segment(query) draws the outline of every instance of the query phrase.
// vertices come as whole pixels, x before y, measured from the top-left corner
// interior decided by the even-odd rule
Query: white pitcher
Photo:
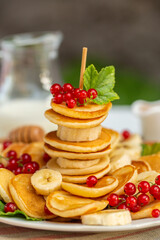
[[[160,142],[160,99],[159,101],[149,102],[141,100],[137,100],[139,101],[134,102],[132,106],[133,113],[139,117],[141,121],[142,131],[143,137],[145,141],[153,141]]]

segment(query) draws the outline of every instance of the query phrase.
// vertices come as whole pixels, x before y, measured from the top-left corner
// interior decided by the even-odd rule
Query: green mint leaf
[[[142,144],[142,151],[141,155],[143,156],[155,154],[159,152],[160,152],[160,143],[155,143],[151,145],[147,144]]]
[[[90,100],[97,104],[106,104],[111,101],[118,99],[120,99],[119,98],[118,94],[113,91],[113,89],[115,85],[115,70],[114,66],[110,66],[100,69],[102,70],[98,73],[96,69],[93,64],[86,68],[83,78],[84,76],[84,86],[87,91],[91,88],[97,89],[96,90],[98,94],[97,98]]]
[[[88,89],[93,88],[92,86],[92,84],[93,86],[96,81],[98,76],[98,72],[93,64],[92,64],[88,67],[87,67],[83,76],[84,80],[84,86],[86,90],[90,90]]]
[[[18,210],[17,210],[14,212],[9,212],[5,213],[4,210],[4,208],[5,204],[1,201],[0,202],[0,217],[6,217],[4,216],[9,217],[21,217],[27,219],[25,220],[40,221],[43,219],[34,218],[30,217],[22,211]]]

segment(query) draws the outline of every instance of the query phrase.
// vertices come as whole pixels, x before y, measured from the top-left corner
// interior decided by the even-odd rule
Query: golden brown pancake
[[[120,134],[118,132],[111,129],[105,128],[103,128],[105,132],[109,134],[111,137],[111,149],[113,150],[116,146],[118,143],[120,139]]]
[[[58,113],[54,111],[52,110],[54,109],[49,109],[45,112],[45,116],[49,121],[58,125],[64,126],[70,128],[90,128],[95,127],[102,123],[105,119],[106,118],[108,113],[100,117],[95,118],[91,119],[78,119],[65,116]]]
[[[82,175],[86,175],[95,173],[102,170],[103,169],[107,167],[110,161],[109,157],[108,156],[104,156],[106,157],[101,158],[99,162],[95,165],[90,167],[88,167],[81,169],[75,169],[63,168],[59,167],[59,166],[56,162],[56,160],[52,159],[47,163],[47,167],[48,169],[52,169],[59,172],[63,175],[63,174],[66,175],[78,175],[76,176]]]
[[[85,106],[77,107],[79,106],[72,108],[73,109],[67,107],[64,103],[62,104],[57,104],[52,102],[54,101],[51,101],[51,106],[54,111],[60,114],[71,118],[84,119],[91,119],[100,117],[107,114],[111,108],[112,107],[112,103],[110,101],[109,103],[104,105],[100,105],[92,103],[86,104]]]
[[[106,155],[106,154],[110,153],[111,150],[110,145],[104,149],[100,151],[89,153],[80,153],[65,151],[58,149],[53,147],[48,144],[44,144],[44,148],[45,152],[49,154],[52,158],[59,157],[63,157],[68,159],[72,159],[87,160],[100,158]]]
[[[138,160],[141,160],[146,162],[150,165],[151,169],[156,171],[159,172],[160,172],[160,154],[155,154],[151,155],[145,156],[139,158]]]
[[[5,204],[6,203],[14,201],[12,199],[11,193],[10,195],[9,184],[10,180],[14,177],[14,174],[10,171],[6,169],[2,168],[0,170],[0,197],[3,201],[4,199]]]
[[[28,144],[22,143],[14,143],[10,144],[2,153],[2,156],[6,157],[7,156],[7,152],[11,150],[17,151],[16,152],[18,157],[20,157],[21,154],[23,150],[27,145]]]
[[[87,175],[78,176],[64,175],[62,176],[63,182],[78,183],[86,183],[87,178],[92,175],[93,175],[93,174],[89,174]],[[110,163],[107,167],[98,172],[94,173],[94,175],[97,179],[99,179],[106,175],[110,170],[111,169],[110,167]]]
[[[97,140],[85,142],[73,142],[63,141],[58,138],[56,134],[57,131],[53,131],[48,133],[45,137],[44,141],[51,146],[62,150],[69,151],[84,153],[85,152],[96,152],[104,149],[109,145],[111,141],[111,137],[110,136],[104,128],[102,128],[102,131],[100,136]]]
[[[35,190],[34,189],[31,184],[31,174],[19,174],[12,178],[10,182],[9,187],[12,197],[14,201],[20,210],[25,212],[28,216],[37,218],[48,219],[55,217],[54,215],[48,215],[44,212],[45,202],[43,196],[39,195],[37,195]]]
[[[91,198],[95,198],[103,196],[109,193],[115,189],[118,185],[118,181],[115,177],[111,176],[106,176],[98,180],[96,185],[92,187],[88,187],[87,184],[79,184],[62,182],[62,189],[63,189],[68,192],[69,192],[74,195],[84,197]]]
[[[131,164],[136,167],[136,168],[138,172],[138,174],[142,173],[143,172],[150,171],[151,169],[150,165],[145,161],[136,160],[132,160]]]

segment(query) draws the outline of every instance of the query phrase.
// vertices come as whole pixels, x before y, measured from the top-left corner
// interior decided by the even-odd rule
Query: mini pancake
[[[76,183],[86,183],[87,178],[92,175],[93,175],[93,174],[89,174],[87,175],[77,176],[73,175],[75,176],[71,175],[73,176],[69,175],[64,175],[62,176],[63,182]],[[97,179],[99,179],[106,175],[110,170],[110,168],[111,170],[110,163],[107,167],[98,172],[94,173],[94,175]]]
[[[152,155],[144,156],[138,159],[139,160],[145,161],[146,162],[150,165],[151,169],[156,171],[159,172],[160,172],[160,154],[154,154]]]
[[[71,118],[82,119],[91,119],[100,117],[107,114],[111,108],[112,107],[112,103],[110,101],[108,104],[100,105],[92,103],[86,104],[85,106],[77,107],[79,106],[72,108],[73,109],[67,107],[64,103],[62,104],[58,104],[54,103],[51,99],[51,106],[54,111],[60,114]]]
[[[14,201],[20,210],[25,212],[28,216],[36,218],[49,219],[55,217],[54,215],[48,215],[44,212],[45,202],[43,196],[39,195],[37,195],[34,189],[31,184],[31,174],[19,174],[12,178],[10,182],[9,187],[12,197]]]
[[[138,173],[137,182],[138,183],[142,181],[146,181],[154,183],[155,182],[155,178],[159,175],[159,173],[153,170],[148,171],[144,172],[143,172],[139,174]]]
[[[27,145],[26,146],[26,147],[22,149],[21,154],[26,153],[27,153],[31,156],[32,160],[33,161],[34,161],[38,163],[40,168],[44,166],[46,164],[43,159],[44,149],[44,143],[42,142],[34,142],[32,143],[31,143]]]
[[[47,163],[47,167],[48,169],[52,169],[59,172],[63,175],[63,174],[68,175],[83,175],[88,174],[95,173],[103,169],[108,166],[108,165],[110,161],[109,157],[107,156],[100,159],[100,160],[96,165],[82,169],[75,169],[63,168],[59,167],[59,166],[56,162],[56,160],[52,159]]]
[[[13,202],[11,194],[10,195],[9,184],[10,180],[15,176],[12,172],[6,169],[2,168],[0,170],[0,196],[2,200],[4,200],[5,203],[12,202]]]
[[[58,149],[53,147],[48,144],[44,144],[44,149],[46,153],[53,158],[57,157],[61,157],[69,159],[74,159],[83,160],[87,160],[85,161],[92,159],[100,158],[104,156],[109,153],[110,153],[111,149],[110,145],[104,149],[103,150],[91,153],[80,153],[65,151]]]
[[[44,141],[51,146],[59,149],[67,151],[71,151],[83,153],[88,152],[96,152],[104,149],[109,145],[111,141],[111,137],[110,136],[104,128],[102,128],[102,131],[100,136],[97,140],[85,142],[73,142],[63,141],[58,138],[56,134],[57,131],[53,131],[48,133],[45,137]]]
[[[104,129],[106,132],[107,133],[111,136],[111,148],[112,150],[116,147],[118,143],[120,138],[120,134],[116,131],[112,130],[113,129],[104,128]]]
[[[160,202],[159,200],[155,200],[157,201],[154,201],[147,205],[143,207],[142,207],[140,211],[136,212],[135,213],[131,212],[131,216],[133,220],[136,220],[146,218],[152,218],[152,211],[155,209],[160,209]]]
[[[108,205],[108,201],[106,200],[96,200],[88,199],[71,195],[70,193],[63,191],[56,191],[52,193],[47,197],[47,199],[46,204],[48,209],[54,214],[58,216],[67,218],[76,217],[86,214],[95,212],[99,211],[103,209]]]
[[[10,144],[2,153],[2,156],[6,157],[8,152],[11,150],[17,151],[16,152],[18,157],[20,157],[21,153],[23,150],[27,145],[28,144],[22,143],[14,143]]]
[[[118,185],[118,181],[115,177],[111,176],[106,176],[98,180],[96,185],[92,187],[89,187],[85,184],[78,184],[62,182],[62,189],[67,190],[65,191],[69,192],[74,195],[83,197],[94,198],[100,197],[105,195],[109,193],[115,189]]]
[[[134,160],[130,163],[134,166],[135,166],[138,172],[138,174],[142,173],[143,172],[150,171],[151,169],[150,165],[145,161],[135,160]]]
[[[137,171],[135,167],[131,165],[127,165],[125,166],[120,168],[113,172],[112,172],[111,176],[113,176],[117,178],[119,183],[117,187],[118,188],[115,188],[113,192],[119,195],[124,194],[124,185],[128,182],[136,183],[137,177]]]
[[[100,117],[95,118],[91,119],[78,119],[65,116],[58,113],[54,111],[52,110],[54,109],[49,109],[45,112],[45,116],[49,121],[58,125],[64,126],[70,128],[82,128],[80,129],[86,128],[90,128],[95,127],[99,125],[104,121],[108,114],[108,113]]]

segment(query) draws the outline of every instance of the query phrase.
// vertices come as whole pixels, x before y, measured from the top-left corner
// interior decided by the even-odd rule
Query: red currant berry
[[[160,193],[160,189],[158,185],[152,185],[149,190],[149,193],[154,196],[155,196]]]
[[[52,215],[52,214],[49,209],[48,209],[46,205],[44,207],[44,211],[46,215]]]
[[[120,195],[119,196],[119,200],[122,201],[126,201],[127,196],[124,194]]]
[[[32,161],[32,159],[30,155],[26,153],[25,153],[21,155],[20,160],[21,162],[21,159],[23,164],[28,163]]]
[[[61,104],[63,101],[63,96],[60,92],[59,94],[56,94],[53,99],[52,101],[57,104]]]
[[[87,95],[87,91],[83,90],[80,90],[79,94],[78,95],[79,98],[86,99],[88,94]]]
[[[129,195],[134,195],[136,191],[136,187],[135,184],[134,184],[130,182],[128,182],[124,187],[124,191],[127,195],[131,196]]]
[[[12,142],[10,141],[4,141],[3,144],[3,150],[5,150],[8,146],[12,144]]]
[[[97,183],[97,178],[94,176],[89,176],[86,181],[86,183],[88,187],[92,187],[96,185]]]
[[[63,99],[66,103],[66,101],[71,99],[73,97],[72,94],[73,93],[68,92],[64,94],[63,97]]]
[[[72,85],[69,83],[65,83],[63,86],[63,91],[66,92],[72,92],[73,88],[74,89]]]
[[[27,163],[25,164],[24,165],[22,171],[22,172],[27,174],[31,174],[35,173],[36,170],[35,169],[32,164],[33,163]]]
[[[132,208],[136,206],[137,205],[137,201],[136,197],[132,196],[128,196],[130,197],[127,197],[126,202],[127,207]]]
[[[5,168],[3,164],[1,162],[0,164],[0,168]]]
[[[80,105],[82,106],[86,103],[86,99],[79,97],[77,100]]]
[[[122,209],[129,210],[129,209],[126,205],[126,203],[121,203],[118,207],[118,209]]]
[[[137,205],[131,208],[132,213],[133,212],[136,212],[140,211],[141,207],[140,205]]]
[[[18,163],[16,158],[11,158],[8,163],[7,168],[11,170],[14,170],[18,168]]]
[[[60,92],[62,88],[59,84],[56,83],[52,85],[50,89],[51,94],[54,95],[60,93]]]
[[[11,151],[7,152],[7,157],[10,158],[14,158],[12,157],[16,158],[17,157],[17,153],[13,150],[9,150]]]
[[[157,218],[160,216],[160,210],[158,209],[153,209],[152,212],[152,217]]]
[[[156,193],[152,196],[157,200],[160,200],[160,192]]]
[[[109,201],[109,205],[113,207],[117,206],[119,203],[119,196],[117,194],[113,193],[109,195],[107,199]]]
[[[43,159],[46,163],[52,158],[46,153],[44,153],[43,155]]]
[[[70,99],[66,101],[67,107],[70,108],[74,108],[76,105],[76,100],[74,99]]]
[[[130,138],[130,134],[131,135],[129,131],[125,130],[122,132],[122,135],[125,140],[126,139]]]
[[[14,174],[17,175],[22,173],[22,167],[18,167],[18,168],[13,171],[15,171]]]
[[[32,164],[33,168],[34,166],[35,171],[39,170],[39,164],[37,162],[33,161]]]
[[[143,193],[147,193],[149,191],[150,187],[150,186],[149,182],[145,181],[141,181],[138,185],[138,188],[139,192]]]
[[[75,88],[77,89],[74,89],[73,94],[74,98],[78,98],[79,96],[80,89],[79,88]]]
[[[137,201],[138,205],[142,206],[140,207],[147,205],[148,204],[150,200],[149,196],[143,193],[141,194],[137,197]]]
[[[158,175],[155,180],[155,183],[158,185],[160,185],[160,175]]]
[[[10,202],[6,204],[4,208],[4,210],[6,213],[9,212],[15,212],[17,210],[17,206],[14,204],[16,203]]]
[[[96,90],[94,89],[89,89],[87,93],[88,97],[88,98],[93,99],[95,99],[96,98],[98,94]]]

